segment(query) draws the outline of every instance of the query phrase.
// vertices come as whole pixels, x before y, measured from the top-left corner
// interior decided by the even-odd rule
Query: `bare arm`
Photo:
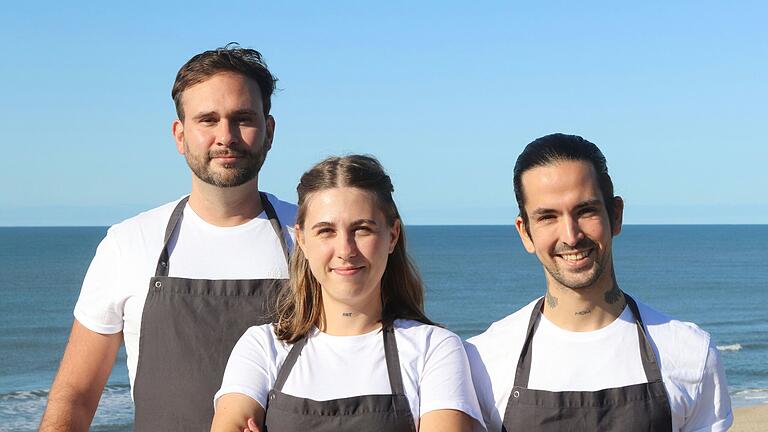
[[[252,431],[259,432],[263,430],[262,426],[264,422],[265,411],[258,402],[249,396],[237,393],[229,393],[220,397],[216,402],[216,410],[211,428],[211,432],[231,432]],[[248,422],[249,418],[253,421],[249,424]]]
[[[40,425],[40,432],[67,431],[87,431],[95,413],[99,400],[112,368],[122,340],[122,332],[114,334],[102,334],[91,331],[75,320],[73,325],[65,352],[48,398],[47,406]]]
[[[461,411],[449,409],[442,409],[429,412],[420,417],[419,432],[472,432],[476,422],[468,415]]]

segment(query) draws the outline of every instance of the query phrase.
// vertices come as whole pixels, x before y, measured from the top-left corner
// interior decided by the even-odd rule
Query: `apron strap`
[[[182,217],[184,209],[189,199],[189,195],[180,200],[174,209],[167,224],[164,238],[163,247],[156,268],[155,277],[166,277],[169,273],[169,258],[170,254],[168,248],[171,237],[176,230]],[[281,223],[274,208],[265,193],[259,191],[262,207],[279,240],[286,262],[289,260],[288,247],[285,238]]]
[[[643,368],[648,382],[662,382],[662,378],[659,366],[655,354],[651,345],[638,307],[634,299],[625,293],[624,295],[627,304],[635,317],[637,329],[639,346]]]
[[[166,228],[163,244],[164,245],[157,263],[155,277],[164,277],[169,275],[169,257],[168,244],[182,216],[184,209],[189,198],[189,194],[179,201],[172,213]]]
[[[266,194],[260,191],[260,195],[262,206],[280,242],[286,262],[289,262],[289,257],[288,246],[287,246],[284,233],[282,229],[282,225],[274,208],[270,202]]]
[[[392,325],[388,325],[382,328],[386,364],[391,388],[394,395],[405,395],[404,390],[397,346],[395,338],[394,329]],[[274,385],[273,390],[281,392],[284,385],[291,371],[294,366],[307,342],[307,338],[305,335],[293,345],[279,371]]]
[[[526,338],[523,345],[516,369],[514,384],[515,387],[520,387],[527,388],[528,386],[532,357],[532,341],[534,333],[534,328],[539,318],[544,301],[544,297],[542,297],[535,305],[530,317],[526,333]]]
[[[393,395],[405,395],[401,371],[398,351],[393,324],[388,324],[383,329],[383,333],[385,357],[390,384]]]
[[[273,389],[276,391],[281,391],[290,373],[307,342],[307,338],[305,335],[293,345],[278,373]]]

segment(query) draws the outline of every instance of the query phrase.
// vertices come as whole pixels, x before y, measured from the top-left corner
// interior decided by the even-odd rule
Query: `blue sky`
[[[623,7],[615,2],[490,2],[234,1],[222,3],[135,2],[11,2],[2,9],[0,73],[0,123],[4,147],[0,177],[0,225],[108,225],[182,195],[189,190],[189,172],[172,139],[169,128],[175,116],[169,91],[178,68],[193,54],[234,41],[261,51],[280,82],[272,107],[277,123],[275,143],[260,177],[261,188],[295,202],[295,186],[302,172],[327,154],[370,153],[379,157],[394,179],[397,201],[407,224],[511,224],[516,214],[511,177],[515,159],[527,142],[550,132],[576,133],[596,143],[605,153],[618,193],[626,199],[625,223],[768,223],[768,145],[765,128],[768,118],[768,5],[764,2],[645,2]]]

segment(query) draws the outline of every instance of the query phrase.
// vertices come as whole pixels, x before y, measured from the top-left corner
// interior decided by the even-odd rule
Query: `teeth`
[[[588,256],[589,255],[589,251],[583,251],[585,252],[581,252],[573,254],[564,254],[560,255],[562,258],[568,261],[576,261],[584,258]]]

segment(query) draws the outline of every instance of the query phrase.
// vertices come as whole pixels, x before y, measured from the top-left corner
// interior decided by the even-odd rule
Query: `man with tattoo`
[[[604,156],[594,144],[576,135],[552,134],[531,142],[518,158],[514,170],[514,188],[520,214],[514,222],[525,249],[541,261],[546,281],[546,295],[494,324],[484,333],[468,340],[466,345],[476,389],[488,431],[726,431],[733,420],[727,385],[719,355],[708,334],[694,324],[675,320],[633,299],[620,289],[613,266],[612,239],[621,232],[624,202],[615,194]]]

